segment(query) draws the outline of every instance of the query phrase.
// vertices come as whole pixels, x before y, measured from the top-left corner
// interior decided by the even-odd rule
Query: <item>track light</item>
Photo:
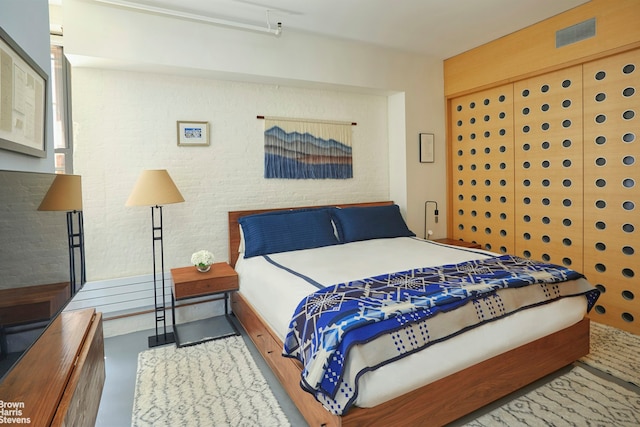
[[[245,30],[272,34],[278,37],[282,32],[282,23],[278,22],[277,27],[272,29],[267,18],[267,28],[263,27],[225,19],[215,18],[197,14],[171,9],[164,8],[122,0],[95,0],[95,1],[106,4],[168,16],[192,20],[211,24],[225,26]],[[268,10],[267,15],[268,18]]]
[[[282,32],[282,23],[278,22],[275,30],[273,30],[276,37],[280,35]],[[270,19],[270,14],[269,16],[270,11],[268,8],[266,11],[266,15],[267,29],[272,32],[271,28]]]

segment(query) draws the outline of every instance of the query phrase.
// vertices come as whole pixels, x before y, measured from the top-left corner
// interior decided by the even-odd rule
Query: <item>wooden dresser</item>
[[[31,426],[94,426],[96,419],[105,379],[104,345],[101,313],[96,313],[95,308],[61,313],[27,352],[19,363],[0,384],[0,399],[3,403],[2,417],[28,419]]]

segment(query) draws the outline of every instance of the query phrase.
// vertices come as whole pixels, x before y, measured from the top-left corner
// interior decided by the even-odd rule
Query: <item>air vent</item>
[[[593,18],[582,22],[563,29],[556,32],[556,48],[558,48],[596,36],[596,19]]]

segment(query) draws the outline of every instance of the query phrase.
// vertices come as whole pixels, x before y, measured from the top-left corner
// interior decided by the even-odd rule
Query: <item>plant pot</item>
[[[209,265],[202,267],[198,265],[196,267],[199,272],[208,272],[210,270],[211,266],[212,265]]]

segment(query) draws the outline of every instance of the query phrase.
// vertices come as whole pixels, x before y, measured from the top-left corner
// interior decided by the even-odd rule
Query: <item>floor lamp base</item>
[[[175,337],[173,331],[168,333],[160,334],[148,337],[148,344],[149,348],[151,348],[168,344],[175,343]]]

